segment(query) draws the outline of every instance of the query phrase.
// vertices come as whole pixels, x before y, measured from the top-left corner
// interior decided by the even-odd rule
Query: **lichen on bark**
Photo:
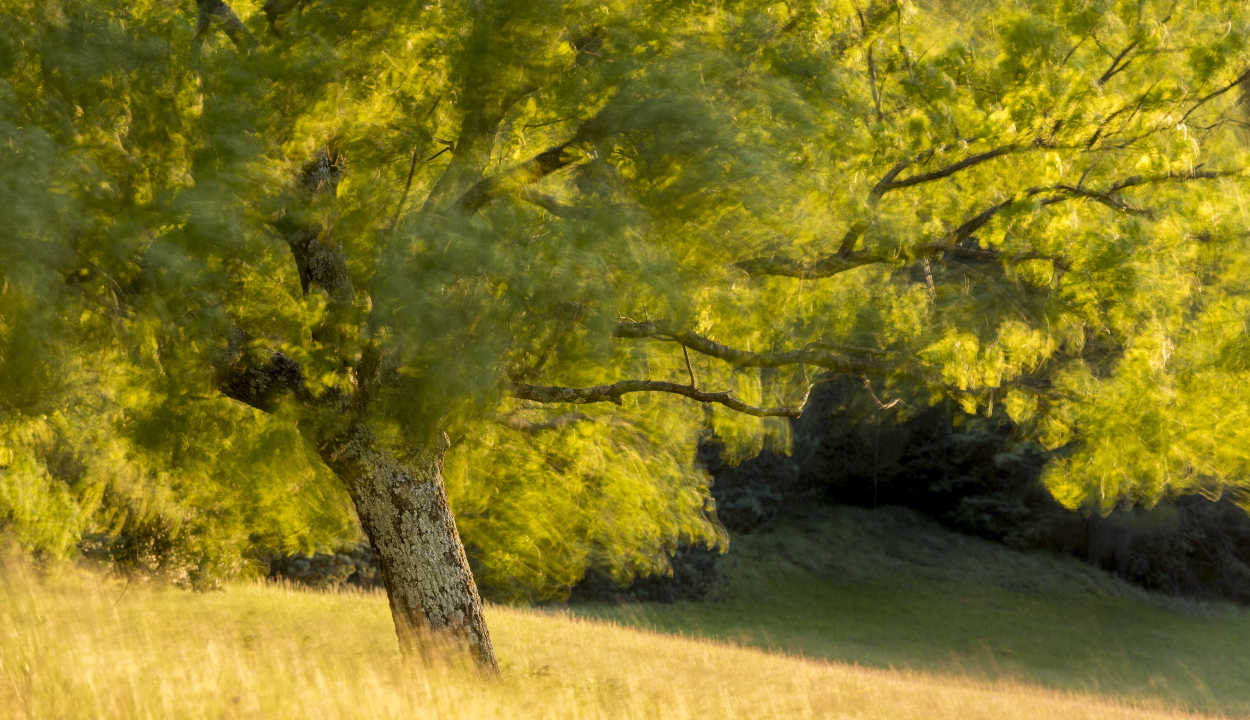
[[[498,666],[482,609],[482,605],[452,514],[442,476],[445,443],[438,441],[402,459],[380,445],[373,431],[364,423],[356,423],[324,459],[344,482],[355,505],[362,526],[371,543],[387,591],[401,649],[410,656],[429,656],[428,634],[453,637],[465,644],[479,665],[497,672]]]

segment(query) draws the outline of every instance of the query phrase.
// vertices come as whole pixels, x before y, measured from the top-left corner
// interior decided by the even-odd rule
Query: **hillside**
[[[736,540],[715,598],[705,603],[529,609],[490,606],[489,618],[505,673],[501,682],[484,679],[464,669],[439,665],[411,672],[399,658],[384,596],[373,593],[316,593],[267,584],[230,586],[224,592],[196,593],[104,579],[66,569],[42,577],[11,560],[0,576],[0,716],[19,718],[366,718],[388,717],[439,718],[1143,718],[1188,717],[1178,707],[1243,714],[1250,706],[1247,653],[1250,613],[1230,606],[1185,603],[1146,594],[1072,561],[1013,553],[998,546],[952,534],[906,511],[815,507],[781,526]]]
[[[735,641],[746,645],[860,665],[1021,682],[1123,698],[1241,714],[1250,710],[1250,610],[1229,604],[1201,603],[1146,592],[1071,558],[1015,552],[997,544],[954,533],[909,510],[814,506],[801,509],[770,530],[740,536],[721,562],[722,579],[710,602],[617,606],[576,606],[576,612],[631,625]]]
[[[3,583],[0,622],[0,715],[17,718],[653,718],[1009,718],[1179,718],[1184,714],[1133,709],[1087,695],[1057,693],[1008,682],[990,683],[905,671],[884,671],[775,654],[703,640],[675,637],[552,613],[493,607],[489,613],[505,674],[499,682],[451,666],[407,670],[398,657],[384,598],[375,594],[322,594],[265,586],[236,586],[222,593],[194,594],[78,578],[42,585],[10,569]]]

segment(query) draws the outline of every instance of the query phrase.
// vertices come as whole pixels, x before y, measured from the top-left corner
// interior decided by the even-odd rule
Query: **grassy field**
[[[1003,680],[1117,698],[1124,701],[1250,716],[1250,609],[1219,603],[1200,603],[1147,593],[1073,559],[1013,552],[999,545],[949,532],[906,510],[815,507],[769,532],[741,536],[722,562],[725,577],[717,602],[576,607],[578,614],[656,630],[729,640],[749,646],[870,667],[907,669],[937,675]]]
[[[0,572],[0,716],[23,718],[788,718],[1189,718],[1178,706],[1237,712],[1246,709],[1246,652],[1250,615],[1234,608],[1192,605],[1146,596],[1075,564],[1014,554],[941,531],[904,513],[834,510],[767,534],[743,537],[729,557],[730,576],[715,603],[533,610],[492,607],[487,612],[504,669],[503,680],[490,680],[450,663],[415,668],[399,658],[383,596],[310,593],[268,585],[238,585],[219,593],[195,594],[66,572],[43,578],[11,560]]]

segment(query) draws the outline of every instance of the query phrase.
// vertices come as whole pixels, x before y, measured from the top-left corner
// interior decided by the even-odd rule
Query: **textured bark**
[[[409,656],[426,656],[432,640],[449,639],[467,646],[479,665],[494,671],[499,670],[478,594],[450,508],[442,477],[443,445],[423,448],[402,461],[381,445],[368,427],[358,423],[324,455],[327,463],[345,483],[374,552],[386,588],[401,650]]]
[[[285,353],[247,346],[250,335],[237,329],[232,329],[227,348],[214,359],[214,372],[218,390],[228,397],[268,413],[273,413],[284,398],[291,397],[300,402],[310,402],[314,397],[306,386],[301,365]]]
[[[273,222],[273,227],[281,233],[290,248],[298,270],[302,290],[306,295],[314,286],[326,292],[334,310],[341,310],[351,305],[356,295],[342,250],[330,238],[331,228],[309,218],[308,211],[319,198],[335,199],[345,165],[344,157],[335,149],[327,146],[317,150],[301,170],[298,177],[299,199],[289,213]]]

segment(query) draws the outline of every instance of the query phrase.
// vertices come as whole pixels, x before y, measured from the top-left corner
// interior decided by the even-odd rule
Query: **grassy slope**
[[[727,577],[716,602],[617,607],[584,606],[576,612],[632,625],[738,641],[750,645],[857,664],[1041,684],[1052,688],[1093,692],[1138,702],[1250,715],[1250,610],[1227,605],[1196,603],[1145,593],[1071,559],[1013,552],[995,544],[951,533],[912,513],[898,509],[812,508],[770,532],[740,537],[722,563]]]
[[[500,683],[448,665],[413,669],[398,657],[384,597],[378,595],[320,594],[264,585],[235,586],[222,593],[196,594],[73,575],[39,581],[21,564],[0,565],[0,717],[35,718],[644,718],[998,718],[1180,718],[1176,703],[1235,711],[1247,708],[1245,644],[1250,614],[1235,608],[1191,605],[1145,595],[1074,563],[1021,555],[945,532],[903,511],[822,510],[775,532],[742,538],[729,558],[730,578],[718,602],[637,608],[590,607],[577,610],[632,623],[735,640],[731,643],[659,633],[553,611],[489,607],[488,617],[506,674]],[[744,643],[800,651],[808,658],[766,651]],[[860,663],[829,662],[815,655]]]
[[[0,573],[0,718],[442,718],[748,718],[753,719],[850,718],[906,720],[1181,718],[1181,713],[1135,710],[1091,696],[1059,693],[1011,683],[990,683],[821,662],[707,641],[665,635],[552,613],[493,607],[487,613],[506,672],[501,682],[483,678],[459,667],[409,667],[398,658],[384,597],[296,592],[272,586],[236,586],[223,593],[195,594],[80,578],[36,583],[27,572],[12,568]]]

